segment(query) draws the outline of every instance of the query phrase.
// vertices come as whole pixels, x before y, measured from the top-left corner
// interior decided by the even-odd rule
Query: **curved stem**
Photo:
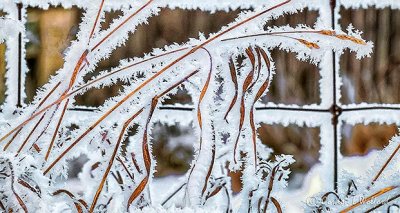
[[[59,156],[56,160],[52,162],[48,168],[44,172],[46,175],[57,163],[59,161],[78,143],[93,129],[97,126],[113,112],[128,100],[140,90],[149,83],[155,79],[169,69],[198,50],[220,37],[225,34],[259,17],[272,10],[277,8],[290,2],[292,0],[287,0],[283,2],[263,11],[256,14],[240,22],[218,34],[199,45],[191,49],[191,50],[167,65],[153,76],[145,80],[142,84],[132,91],[125,96],[122,100],[117,103],[106,112],[96,121],[90,126],[88,130],[81,135],[63,152]]]

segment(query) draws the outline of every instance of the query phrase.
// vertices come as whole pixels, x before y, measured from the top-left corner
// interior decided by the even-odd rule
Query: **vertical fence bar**
[[[332,123],[334,136],[333,138],[334,148],[333,152],[334,158],[334,189],[337,193],[338,189],[338,131],[337,126],[338,128],[338,122],[341,111],[337,104],[337,97],[336,88],[337,84],[336,75],[336,54],[333,50],[332,55],[332,84],[333,90],[332,88],[333,102],[330,111],[332,114]],[[330,0],[331,12],[331,26],[333,30],[336,30],[336,0]]]
[[[21,86],[22,82],[22,32],[19,32],[18,37],[18,82],[17,89],[18,87],[17,102],[17,107],[22,107],[22,84]],[[18,3],[17,5],[18,9],[18,21],[22,22],[22,3]]]

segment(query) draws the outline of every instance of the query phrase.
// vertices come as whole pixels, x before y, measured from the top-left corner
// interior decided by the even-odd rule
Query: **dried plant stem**
[[[208,182],[212,172],[214,166],[215,160],[216,149],[215,144],[214,142],[212,148],[212,153],[210,165],[208,169],[208,170],[204,183],[202,191],[202,196],[204,196],[204,194],[207,188]],[[207,201],[207,198],[206,199]]]
[[[240,22],[220,33],[211,38],[199,45],[193,48],[187,53],[172,62],[161,70],[156,75],[152,77],[150,81],[162,74],[162,73],[176,64],[183,59],[197,51],[199,49],[203,47],[225,34],[261,16],[270,11],[280,7],[290,2],[292,0],[287,0],[256,14]],[[0,142],[7,138],[21,127],[25,125],[37,116],[41,114],[52,106],[61,102],[67,97],[71,95],[66,93],[57,100],[35,113],[19,125],[10,131],[0,139]],[[114,110],[114,106],[110,111],[112,112],[122,104],[122,103],[126,101],[125,98],[119,103],[117,103]],[[131,92],[134,94],[127,94],[127,99],[137,92]],[[96,49],[102,42],[98,43],[92,50]],[[102,40],[104,42],[111,34]],[[106,112],[107,116],[111,113],[107,113]],[[114,32],[117,30],[115,29],[112,31]],[[185,47],[181,50],[186,49]],[[124,24],[127,22],[126,20]],[[78,68],[78,63],[77,66]]]
[[[60,105],[56,105],[55,111],[54,109],[48,120],[45,126],[42,131],[41,131],[39,135],[33,143],[34,144],[44,135],[52,121],[54,116],[57,112],[59,108]]]
[[[255,170],[257,167],[257,150],[256,141],[257,135],[254,118],[254,106],[255,104],[261,97],[265,92],[269,85],[270,79],[271,70],[270,69],[270,61],[266,53],[262,48],[256,47],[257,55],[259,56],[261,55],[267,67],[267,75],[266,79],[258,91],[253,101],[252,105],[250,109],[250,124],[252,131],[253,153],[254,151],[254,162]],[[261,63],[261,61],[260,57],[258,58],[260,64]],[[259,68],[261,68],[261,64],[260,65],[259,63]],[[260,69],[259,72],[260,74]]]
[[[276,174],[279,168],[279,166],[283,161],[279,162],[272,170],[270,175],[270,179],[269,182],[267,195],[264,207],[264,211],[262,212],[266,213],[271,195],[273,188],[275,177]]]
[[[82,67],[83,62],[86,61],[87,53],[88,55],[88,50],[86,50],[81,56],[76,65],[75,66],[73,73],[71,77],[70,82],[68,87],[58,100],[60,100],[72,87],[75,82],[77,75],[85,65]],[[52,104],[37,112],[32,115],[24,122],[15,128],[7,134],[0,139],[0,142],[7,138],[8,136],[18,129],[19,129],[17,133],[13,138],[8,145],[11,144],[15,137],[21,130],[23,126],[38,115],[39,115],[46,111],[52,106],[59,103],[60,101],[57,103]],[[39,104],[36,110],[34,111],[37,111],[40,106],[45,102],[61,83],[62,82],[58,82],[46,96]],[[36,128],[40,123],[42,120],[41,118],[32,131],[26,139],[25,143],[34,132]],[[51,122],[52,117],[49,119]],[[24,146],[21,146],[21,150],[22,148]],[[43,118],[44,114],[42,117]],[[50,121],[48,124],[49,125]]]
[[[113,152],[110,158],[110,160],[105,172],[104,172],[102,180],[97,190],[90,208],[89,212],[93,212],[97,202],[99,196],[103,188],[116,156],[126,130],[130,125],[133,120],[140,114],[143,112],[144,108],[142,108],[124,123],[123,127],[121,131]],[[157,104],[158,99],[170,91],[174,88],[178,86],[196,73],[199,71],[194,71],[183,79],[169,88],[160,95],[156,96],[152,103],[150,113],[146,127],[144,135],[143,144],[143,152],[145,163],[146,170],[147,174],[147,180],[150,172],[150,164],[151,159],[149,151],[147,147],[147,131],[150,120],[153,113]],[[147,184],[147,181],[143,182],[143,180],[141,184]],[[138,190],[139,194],[142,192]],[[131,202],[135,199],[133,198]]]
[[[82,54],[77,63],[75,67],[71,77],[70,80],[68,87],[65,91],[61,96],[61,97],[68,93],[68,92],[73,86],[75,82],[79,72],[85,67],[87,63],[87,58],[86,58],[89,53],[88,50],[85,50]],[[82,63],[86,62],[85,64]]]
[[[184,183],[174,191],[168,198],[164,200],[161,204],[163,206],[173,197],[187,184],[185,183]]]
[[[39,187],[37,185],[37,190],[36,188],[32,186],[24,180],[20,178],[18,178],[18,183],[28,189],[34,193],[40,198],[41,196],[41,192]]]
[[[88,54],[88,50],[86,50],[81,56],[76,65],[75,66],[73,73],[71,77],[70,82],[68,87],[61,96],[58,100],[60,100],[64,95],[68,93],[68,92],[75,82],[76,79],[78,74],[83,68],[86,64],[82,65],[86,60],[86,58]],[[2,141],[15,131],[19,129],[26,124],[31,120],[38,115],[39,115],[46,111],[52,106],[56,104],[56,103],[49,105],[43,109],[38,112],[37,112],[32,115],[24,122],[20,125],[15,128],[3,137],[0,139],[0,143]],[[58,82],[53,88],[39,104],[36,110],[35,111],[44,103],[61,83],[62,82]],[[41,123],[42,119],[41,118],[37,124],[36,124],[34,128],[25,140],[23,144],[24,145],[29,139],[29,138],[34,132],[37,126]],[[50,123],[55,112],[58,108],[58,105],[53,113],[53,115],[48,119],[50,120],[45,128],[45,130],[39,135],[38,140],[47,128]],[[21,146],[20,149],[17,154],[22,150],[23,146]],[[19,130],[18,131],[16,135],[21,131]],[[42,117],[43,118],[45,114],[45,112]],[[57,104],[62,101],[62,100],[58,102]],[[11,143],[13,140],[12,138]],[[11,144],[10,142],[8,145]]]
[[[216,195],[220,192],[223,187],[225,187],[225,183],[224,183],[220,185],[213,190],[215,191],[213,191],[206,196],[206,199],[204,203],[210,198]]]
[[[289,36],[281,35],[272,35],[278,37],[282,37],[295,40],[306,46],[311,49],[320,49],[319,45],[313,42],[308,41],[304,39],[297,38]]]
[[[52,194],[55,196],[56,196],[60,194],[65,194],[72,199],[75,206],[78,212],[78,213],[82,213],[83,211],[80,205],[80,204],[84,206],[86,209],[87,211],[88,207],[87,203],[83,200],[82,199],[76,200],[75,196],[70,192],[69,191],[64,189],[61,189],[56,191]]]
[[[256,66],[257,73],[257,77],[253,81],[251,85],[250,85],[248,90],[251,90],[255,85],[255,84],[260,81],[258,81],[261,73],[261,69],[262,65],[261,56],[260,50],[259,49],[261,48],[256,47],[258,48],[255,48],[257,56],[257,59],[254,59],[257,61],[257,65],[253,64],[251,65]]]
[[[149,0],[146,4],[141,7],[126,19],[120,24],[116,27],[109,33],[99,42],[91,49],[91,52],[95,50],[104,42],[113,34],[124,25],[131,19],[135,16],[150,4],[155,0]]]
[[[125,134],[126,129],[129,127],[131,122],[139,115],[143,112],[143,107],[126,121],[125,122],[120,133],[116,144],[113,152],[110,158],[110,160],[106,169],[103,175],[103,177],[96,192],[91,205],[89,212],[93,212],[101,192],[103,188],[107,178],[115,159],[117,154],[120,147],[120,143],[121,143],[123,138]]]
[[[197,117],[198,123],[200,130],[200,146],[199,151],[201,151],[202,143],[202,142],[203,122],[202,121],[201,106],[202,102],[207,92],[211,79],[213,67],[213,63],[212,58],[210,52],[205,48],[201,48],[203,49],[207,52],[210,62],[210,66],[208,74],[207,79],[201,91],[197,106]],[[193,167],[191,171],[192,172],[194,167]],[[190,178],[190,175],[189,176]]]
[[[386,200],[386,202],[383,202],[376,206],[366,211],[366,213],[369,213],[381,207],[386,204],[387,204],[392,201],[397,199],[400,198],[400,194],[398,194]],[[387,212],[391,212],[390,209],[391,205],[390,207],[389,205],[388,210]]]
[[[189,48],[190,47],[184,47],[186,48],[182,48],[168,52],[149,58],[142,61],[131,64],[114,71],[110,72],[105,75],[93,80],[88,82],[85,84],[80,86],[68,94],[67,97],[68,97],[88,87],[93,84],[101,81],[102,80],[106,79],[106,78],[111,76],[120,72],[136,66],[144,63],[150,61],[160,58],[164,56],[179,52],[180,52]]]
[[[102,9],[104,5],[105,0],[102,0],[97,14],[95,21],[92,28],[91,32],[89,36],[89,43],[90,41],[90,40],[93,36],[98,22]]]
[[[145,129],[143,134],[142,147],[143,158],[146,171],[146,175],[144,178],[136,188],[128,199],[127,210],[128,212],[130,206],[139,196],[144,190],[146,188],[148,181],[150,177],[151,163],[151,157],[148,145],[148,127],[150,123],[153,114],[157,105],[159,96],[155,96],[152,101],[151,106],[151,107],[147,121],[145,125]]]
[[[394,157],[400,149],[400,145],[399,144],[396,148],[385,163],[384,164],[376,175],[373,179],[371,183],[372,184],[374,184],[386,168],[393,159]]]
[[[148,133],[147,133],[150,122],[153,114],[158,102],[159,98],[163,96],[178,86],[191,77],[200,71],[196,70],[166,90],[162,93],[154,97],[151,104],[151,108],[149,114],[145,127],[142,144],[142,150],[145,167],[146,171],[146,175],[145,177],[138,186],[133,192],[129,198],[127,207],[129,210],[129,207],[134,200],[141,194],[147,185],[148,181],[150,177],[151,161],[151,156],[148,147],[148,141],[147,137]]]
[[[227,123],[227,117],[234,106],[237,100],[238,96],[238,85],[236,69],[235,64],[232,58],[231,57],[229,64],[230,69],[230,73],[231,79],[234,85],[235,91],[235,93],[232,99],[229,107],[226,113],[225,114],[224,119]]]
[[[19,196],[15,190],[14,186],[15,178],[13,166],[11,162],[12,161],[8,161],[9,166],[11,174],[11,189],[19,204],[24,211],[26,213],[28,213],[28,210],[24,202],[20,196]]]
[[[391,186],[382,189],[375,193],[360,201],[346,208],[339,212],[341,213],[345,213],[350,211],[357,207],[366,203],[369,201],[374,199],[380,196],[397,188],[399,187],[397,186]]]
[[[91,85],[115,74],[125,70],[129,68],[131,68],[137,65],[150,61],[158,58],[185,50],[189,49],[191,47],[186,47],[164,53],[136,63],[126,66],[115,71],[109,73],[103,76],[89,82],[79,87],[75,90],[72,92],[75,93]],[[279,34],[300,33],[318,33],[322,31],[292,31],[288,32],[284,31],[285,32],[279,32],[267,33],[257,34],[245,36],[226,39],[222,39],[221,41],[228,41],[235,40],[243,38],[253,37],[267,35],[274,35],[279,36]],[[232,81],[237,81],[236,78],[236,74],[234,79],[232,75]],[[289,37],[291,38],[300,41],[298,38]],[[228,113],[229,112],[227,112],[224,118],[225,120]],[[302,43],[306,43],[301,39]],[[195,47],[196,46],[192,46],[191,48]]]
[[[52,139],[50,143],[47,151],[45,157],[45,161],[47,161],[49,157],[51,150],[53,146],[58,133],[58,131],[62,122],[64,116],[69,102],[69,99],[67,99],[63,108],[62,113],[59,119],[56,127],[53,133]]]
[[[115,74],[125,70],[141,64],[161,57],[178,52],[188,49],[188,47],[187,47],[169,52],[155,56],[145,60],[132,64],[117,70],[109,73],[106,75],[92,81],[91,81],[64,95],[55,101],[39,111],[33,113],[29,118],[19,125],[12,130],[7,134],[0,139],[0,143],[2,141],[16,131],[18,132],[14,135],[12,141],[18,135],[24,125],[25,125],[33,119],[47,110],[51,107],[57,104],[59,104],[66,99],[80,91],[108,77]],[[54,91],[61,83],[62,82],[58,82],[58,83],[52,90],[42,101],[39,105],[38,108],[42,105],[45,101]]]
[[[229,192],[227,187],[226,186],[222,187],[224,188],[225,193],[227,197],[227,208],[226,213],[231,213],[232,211],[231,196]]]
[[[0,137],[0,142],[1,142],[7,138],[13,133],[16,131],[20,131],[19,129],[26,125],[27,124],[32,120],[38,116],[42,114],[52,107],[52,106],[60,104],[63,100],[67,98],[67,94],[70,88],[68,88],[57,100],[41,109],[41,110],[35,112],[27,119],[19,125],[10,131],[5,135],[1,138]],[[75,70],[74,73],[71,79],[70,84],[70,85],[73,84],[74,80],[76,77]],[[55,90],[56,86],[52,89]],[[78,67],[78,63],[77,66],[75,67]],[[50,95],[49,93],[48,96]],[[43,101],[42,103],[44,103]]]
[[[60,80],[51,90],[45,97],[43,100],[42,99],[38,106],[35,110],[35,111],[39,109],[47,100],[54,92],[59,86],[60,86],[61,82]]]
[[[227,29],[211,38],[199,45],[193,48],[188,52],[172,62],[144,82],[138,87],[127,95],[119,102],[112,107],[101,117],[86,131],[63,152],[59,155],[57,159],[52,163],[50,165],[44,172],[46,175],[50,170],[58,161],[62,159],[65,154],[67,153],[94,128],[100,123],[114,111],[131,97],[138,91],[150,82],[152,81],[160,75],[183,59],[192,54],[201,48],[215,40],[221,36],[237,28],[254,19],[259,17],[264,14],[274,9],[286,4],[292,0],[287,0],[270,8],[256,14],[246,19]],[[16,128],[8,133],[0,139],[0,142],[6,138],[16,130],[27,123],[32,120],[32,116]],[[36,116],[42,113],[51,106],[48,106],[33,115]],[[76,78],[75,74],[75,70],[72,78],[71,83]],[[61,102],[63,97],[59,97],[61,98],[55,102]],[[145,5],[140,10],[149,4],[152,0]],[[112,31],[115,32],[117,28]]]
[[[132,161],[137,171],[141,174],[142,174],[142,171],[140,169],[135,157],[135,155],[132,151],[131,155]]]
[[[49,166],[44,172],[44,174],[47,174],[56,163],[60,160],[78,143],[91,131],[106,118],[114,111],[131,97],[144,87],[149,83],[159,76],[162,72],[158,72],[150,78],[145,80],[145,81],[134,90],[131,92],[115,105],[102,116],[93,124],[70,145],[67,149],[58,156],[56,160],[52,162]]]
[[[254,116],[254,106],[257,101],[258,101],[260,95],[261,97],[262,95],[268,86],[269,84],[269,77],[268,80],[265,81],[258,92],[256,97],[254,100],[250,109],[250,124],[252,132],[252,138],[254,157],[254,163],[255,169],[257,166],[257,152],[256,143],[257,135],[255,123]]]
[[[204,49],[208,55],[210,63],[209,68],[207,79],[201,91],[197,107],[197,117],[198,123],[200,130],[200,139],[199,152],[203,151],[202,150],[203,134],[203,126],[201,110],[201,105],[204,98],[207,93],[211,79],[212,75],[213,67],[213,62],[212,57],[210,53],[206,48],[202,47],[203,51]],[[206,191],[208,180],[211,174],[215,159],[215,143],[213,146],[211,162],[208,170],[204,184],[202,191],[202,195],[203,197],[205,191]],[[192,173],[196,165],[196,162],[191,169],[188,179],[188,183],[189,181]]]
[[[41,100],[38,106],[35,110],[35,111],[39,109],[45,102],[50,96],[58,87],[61,83],[62,82],[58,82],[52,89],[45,97],[43,100]],[[3,150],[3,152],[4,150],[5,152],[8,147],[8,146],[12,144],[15,139],[19,134],[22,131],[23,127],[22,125],[18,130],[13,136],[10,141],[6,144]]]
[[[134,177],[130,172],[125,164],[120,157],[116,157],[116,160],[120,162],[126,172],[132,181],[134,180]]]
[[[44,118],[46,114],[45,112],[33,128],[32,130],[27,137],[23,142],[19,148],[16,155],[18,155],[23,148],[25,146],[29,139],[32,135],[41,122]]]
[[[158,72],[150,78],[145,80],[145,81],[134,90],[131,92],[115,105],[104,114],[81,135],[63,152],[54,160],[44,172],[44,174],[47,174],[56,163],[60,160],[77,144],[90,132],[97,126],[114,111],[131,97],[144,87],[149,83],[154,80],[157,76],[161,74],[162,73]]]
[[[6,210],[6,208],[0,199],[0,207],[5,213]]]
[[[282,211],[283,213],[282,208],[278,201],[273,197],[271,197],[271,200],[275,207],[277,211],[277,213],[282,213]],[[265,210],[264,211],[265,213]]]
[[[209,71],[206,82],[205,83],[201,91],[197,107],[197,117],[200,130],[202,133],[202,121],[201,108],[201,104],[207,92],[211,79],[213,67],[213,63],[211,54],[210,53],[206,48],[201,48],[203,49],[207,52],[210,62],[210,66]],[[200,148],[201,146],[201,141],[200,143]]]
[[[39,146],[35,143],[30,147],[32,148],[33,147],[39,154],[41,151],[41,150]]]
[[[73,73],[71,77],[70,82],[68,87],[58,100],[47,106],[38,112],[35,113],[22,123],[2,137],[1,139],[0,137],[0,142],[9,137],[12,133],[16,131],[20,128],[25,125],[37,116],[41,114],[52,106],[61,102],[68,96],[69,98],[68,92],[72,87],[75,82],[77,76],[79,72],[87,65],[85,63],[82,67],[83,62],[87,61],[86,57],[89,53],[89,50],[86,50],[81,56],[76,65],[75,66]],[[132,18],[136,15],[142,10],[150,4],[153,0],[150,0],[150,1],[138,10],[128,18],[125,21],[115,28],[92,49],[91,52],[94,50],[105,41],[115,32]],[[100,8],[98,15],[99,16],[100,11],[103,5],[101,5]],[[95,24],[95,26],[97,22],[96,20]],[[95,27],[94,25],[93,30]],[[91,33],[90,38],[92,35]],[[54,87],[53,90],[55,89]]]
[[[363,45],[367,44],[363,41],[357,38],[343,34],[338,34],[337,35],[335,31],[327,30],[296,30],[292,31],[289,31],[271,32],[255,34],[242,36],[234,37],[221,40],[222,41],[228,41],[240,39],[255,37],[264,36],[282,36],[282,34],[304,34],[308,33],[325,35],[328,36],[332,36],[342,40],[349,40],[358,44],[363,44]],[[288,37],[291,38],[296,39],[298,38]]]
[[[250,38],[254,37],[265,36],[278,35],[283,34],[287,34],[304,33],[319,33],[322,31],[309,30],[311,31],[300,31],[294,30],[296,31],[288,31],[272,32],[262,33],[249,35],[243,36],[234,37],[221,40],[222,41],[230,41],[240,39]]]
[[[252,66],[251,70],[248,74],[244,81],[242,88],[242,93],[240,101],[240,118],[239,122],[238,133],[235,140],[234,149],[233,151],[234,155],[233,154],[234,163],[237,164],[236,154],[239,141],[240,137],[243,127],[245,116],[245,96],[252,82],[254,77],[255,67],[255,58],[251,48],[250,47],[246,49],[246,53],[251,62]]]
[[[134,63],[109,73],[103,76],[88,82],[82,85],[70,92],[63,95],[58,99],[44,108],[37,112],[33,114],[27,119],[22,123],[9,132],[4,136],[0,139],[0,143],[2,141],[16,131],[20,132],[20,128],[27,124],[30,121],[51,107],[59,103],[82,90],[113,75],[146,62],[154,60],[162,57],[168,55],[183,51],[197,46],[193,46],[191,47],[186,47],[175,50],[158,55],[144,60],[139,62]],[[38,107],[39,108],[56,88],[62,83],[58,82],[56,86],[52,90],[41,102]],[[235,87],[237,87],[237,80],[236,75],[231,79],[235,82]],[[237,88],[235,95],[236,99],[232,100],[231,105],[234,105],[235,101],[233,101],[237,99]],[[229,113],[230,109],[226,114],[224,120]],[[234,39],[239,39],[237,38],[231,38]],[[81,61],[83,62],[83,58]],[[232,108],[233,106],[229,107]],[[224,41],[226,40],[221,40]]]
[[[3,151],[6,151],[11,144],[12,144],[15,139],[23,129],[22,127],[18,129],[18,130],[13,136],[10,140],[10,142],[9,140],[5,146],[4,145]]]

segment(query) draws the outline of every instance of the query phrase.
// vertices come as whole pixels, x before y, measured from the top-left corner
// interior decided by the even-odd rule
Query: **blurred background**
[[[341,22],[343,30],[352,22],[355,28],[364,32],[363,38],[375,42],[374,52],[371,58],[359,60],[352,54],[346,52],[341,58],[340,67],[344,83],[341,89],[342,103],[346,104],[366,102],[371,103],[400,103],[400,11],[385,9],[348,10],[341,8]],[[63,55],[70,42],[75,39],[82,12],[78,9],[51,8],[45,11],[28,7],[28,30],[27,59],[29,70],[26,83],[27,103],[31,102],[37,89],[48,81],[50,75],[63,66]],[[233,20],[240,11],[209,13],[200,11],[176,10],[163,9],[159,16],[150,18],[148,25],[142,26],[130,37],[125,46],[114,51],[110,58],[101,62],[94,75],[101,71],[117,66],[120,59],[143,55],[155,48],[176,42],[181,43],[193,37],[197,39],[199,31],[205,33],[217,32],[220,28]],[[320,77],[317,67],[297,60],[293,54],[273,50],[272,54],[277,66],[277,71],[269,93],[263,100],[264,103],[269,102],[302,105],[320,103],[319,90],[319,81]],[[312,166],[318,162],[320,145],[319,138],[319,128],[271,125],[262,124],[258,131],[261,141],[273,149],[275,154],[292,154],[297,161],[291,168],[294,174],[289,187],[296,188],[301,186],[303,176]],[[185,174],[189,167],[193,153],[191,142],[196,140],[191,127],[176,125],[172,126],[156,123],[152,133],[153,141],[153,153],[158,161],[156,177]],[[365,155],[373,149],[382,149],[397,131],[396,125],[358,125],[354,126],[345,124],[342,132],[341,153],[345,156]],[[122,85],[119,84],[99,90],[92,90],[82,96],[76,98],[78,104],[93,107],[100,106],[108,97],[116,95]],[[280,18],[267,24],[266,26],[307,24],[312,27],[319,13],[306,10],[297,14]],[[0,43],[0,102],[4,101],[4,76],[6,63],[4,57],[5,46]],[[192,103],[191,97],[183,89],[166,104],[180,103],[185,104]],[[111,20],[121,15],[121,11],[115,11],[106,14],[106,21],[100,26],[104,29],[109,27]],[[234,181],[234,191],[240,191],[239,181],[240,173],[232,174]],[[70,175],[75,176],[77,171]],[[4,15],[0,10],[0,16]]]

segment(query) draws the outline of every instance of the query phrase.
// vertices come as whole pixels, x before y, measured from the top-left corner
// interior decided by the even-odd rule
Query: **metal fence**
[[[326,180],[330,182],[332,189],[338,190],[337,181],[340,175],[340,160],[342,156],[340,152],[341,131],[344,123],[351,125],[375,123],[395,124],[400,125],[400,104],[370,104],[366,103],[345,105],[341,103],[340,92],[342,83],[340,64],[340,55],[333,53],[327,53],[324,57],[323,61],[329,61],[330,66],[319,67],[321,77],[320,82],[320,103],[302,106],[269,103],[265,105],[256,105],[256,121],[268,124],[292,125],[312,127],[320,127],[321,154],[320,161],[329,175]],[[25,75],[28,71],[25,59],[26,32],[16,32],[16,34],[10,34],[5,43],[7,47],[6,52],[7,69],[6,76],[7,96],[5,104],[16,109],[20,108],[23,104],[23,100],[26,96],[24,90]],[[320,18],[323,22],[328,23],[334,28],[340,28],[338,19],[341,8],[351,8],[355,10],[362,7],[373,7],[378,8],[389,7],[393,10],[400,9],[400,4],[392,0],[383,0],[378,2],[371,0],[364,0],[362,5],[354,1],[345,1],[325,0],[324,4],[330,4],[331,11],[319,11],[318,6],[309,9],[320,12]],[[43,0],[41,5],[37,5],[28,0],[15,1],[11,0],[5,0],[0,5],[0,9],[6,13],[5,18],[16,20],[23,26],[26,22],[26,7],[39,7],[45,9],[49,6],[56,6],[69,7],[73,5],[85,9],[84,1],[66,0],[55,1]],[[192,116],[193,108],[189,106],[161,106],[159,120],[166,123],[175,122],[189,123],[189,120],[182,120],[182,117],[188,118]],[[78,113],[80,118],[90,119],[90,115],[94,108],[80,107],[70,108],[71,113]],[[105,8],[111,10],[130,3],[126,1],[110,1]],[[18,57],[17,61],[7,58],[16,53]],[[0,113],[0,123],[7,122]],[[174,116],[175,111],[179,111],[180,116]],[[236,7],[240,7],[240,3],[236,3]],[[9,73],[19,73],[13,76]],[[182,113],[189,113],[183,117]],[[244,8],[248,6],[243,4]]]

